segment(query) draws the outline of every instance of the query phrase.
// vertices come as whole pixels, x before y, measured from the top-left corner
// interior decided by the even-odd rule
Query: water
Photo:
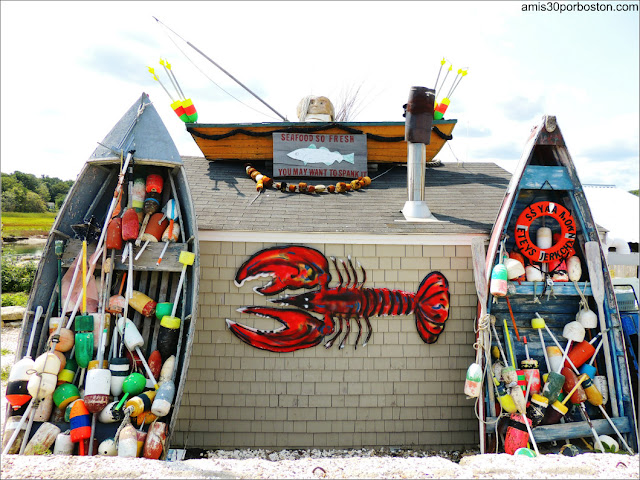
[[[45,245],[45,241],[35,243],[27,243],[17,242],[13,243],[3,242],[2,249],[2,253],[5,255],[18,256],[16,257],[31,256],[39,257],[42,255]]]

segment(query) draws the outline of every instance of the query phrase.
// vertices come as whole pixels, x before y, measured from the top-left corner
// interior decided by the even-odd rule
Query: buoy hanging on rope
[[[119,457],[132,458],[136,458],[137,454],[137,432],[134,426],[129,422],[121,429],[118,440],[117,452]]]

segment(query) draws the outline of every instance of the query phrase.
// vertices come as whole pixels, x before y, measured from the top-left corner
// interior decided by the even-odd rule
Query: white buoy
[[[577,312],[576,317],[576,321],[580,323],[585,329],[589,329],[596,328],[598,324],[598,320],[597,315],[593,311],[588,308],[584,309],[581,309]]]
[[[568,258],[566,263],[569,280],[573,282],[576,282],[580,280],[582,273],[581,263],[579,257],[574,255]]]
[[[37,409],[35,411],[34,418],[34,422],[46,422],[50,419],[53,409],[53,395],[51,394],[45,397],[39,404]]]
[[[118,403],[118,401],[113,401],[105,406],[98,414],[98,421],[102,423],[113,423],[118,422],[122,420],[124,416],[121,410],[115,410],[114,408]]]
[[[541,282],[544,280],[544,276],[541,270],[533,266],[529,265],[525,267],[526,280],[530,282]]]
[[[176,360],[175,355],[172,355],[166,359],[161,369],[159,376],[159,382],[160,384],[166,381],[171,379],[174,368],[175,362]]]
[[[525,269],[522,263],[516,259],[508,258],[504,260],[504,264],[507,269],[507,275],[509,280],[515,279],[521,276],[521,275],[525,275]]]
[[[160,384],[160,386],[156,393],[150,412],[160,418],[165,416],[169,413],[175,394],[175,385],[173,380],[169,379]]]
[[[552,244],[552,233],[550,227],[539,227],[536,233],[536,245],[541,249],[547,249],[551,248]]]
[[[72,441],[69,433],[59,433],[56,438],[54,446],[53,455],[73,455],[73,452],[75,445]]]
[[[114,438],[108,438],[102,441],[98,447],[98,455],[109,456],[117,456],[118,452],[116,446]]]
[[[599,439],[601,444],[606,448],[611,449],[612,453],[618,452],[619,450],[619,445],[617,441],[611,437],[607,435],[599,435],[598,437]],[[599,446],[596,446],[596,450],[600,450]]]
[[[129,374],[130,366],[129,360],[125,357],[116,357],[111,359],[109,366],[109,370],[111,371],[111,378],[110,387],[111,395],[118,398],[123,392],[122,386],[125,379]]]
[[[131,424],[127,424],[121,431],[119,436],[118,447],[118,457],[137,458],[137,435],[136,430]]]
[[[596,375],[593,379],[593,383],[603,396],[603,400],[602,405],[606,405],[608,401],[608,386],[606,376],[602,375]]]

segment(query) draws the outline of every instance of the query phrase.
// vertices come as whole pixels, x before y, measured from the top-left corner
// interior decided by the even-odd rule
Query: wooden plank
[[[582,421],[580,422],[569,422],[561,424],[549,425],[539,425],[532,430],[536,442],[547,442],[559,440],[578,438],[592,438],[592,433],[587,422]],[[598,435],[617,435],[606,419],[592,419],[593,425]],[[631,425],[628,417],[616,417],[611,420],[621,433],[627,433],[631,431]],[[492,424],[498,419],[494,417],[486,419],[488,423]]]
[[[520,184],[520,188],[527,189],[537,189],[569,190],[574,191],[574,186],[565,167],[557,166],[551,166],[529,165],[524,172]]]
[[[164,246],[164,242],[159,242],[149,244],[138,260],[134,262],[133,270],[140,271],[182,271],[182,265],[178,260],[181,251],[187,250],[187,244],[178,242],[169,244],[162,261],[159,266],[156,266],[156,262]],[[81,248],[82,242],[77,239],[71,239],[68,243],[62,258],[62,264],[63,268],[69,268],[72,264]],[[115,264],[115,270],[128,270],[128,261],[122,264],[122,250],[116,251]],[[89,256],[95,252],[96,244],[88,244],[87,251]],[[133,246],[133,252],[134,258],[141,247]],[[101,270],[101,257],[96,264],[96,271]]]
[[[553,289],[556,296],[580,296],[572,282],[554,282]],[[534,288],[533,282],[524,281],[520,284],[514,282],[510,282],[515,288],[515,293],[519,295],[529,295],[533,298]],[[576,283],[585,296],[592,296],[591,286],[589,282],[578,282]],[[536,293],[539,297],[544,287],[542,282],[536,282]],[[546,291],[550,291],[548,287]],[[585,283],[586,283],[586,290],[585,287]]]

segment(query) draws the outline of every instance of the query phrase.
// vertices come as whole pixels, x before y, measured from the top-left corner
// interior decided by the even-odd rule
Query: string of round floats
[[[245,166],[246,173],[256,182],[256,190],[259,192],[273,187],[283,192],[313,193],[320,193],[326,191],[330,193],[342,193],[360,189],[369,186],[372,180],[369,176],[359,177],[349,182],[339,182],[334,185],[310,185],[304,182],[299,182],[297,185],[293,183],[289,184],[285,182],[273,182],[273,179],[262,174],[250,164],[246,163]]]

